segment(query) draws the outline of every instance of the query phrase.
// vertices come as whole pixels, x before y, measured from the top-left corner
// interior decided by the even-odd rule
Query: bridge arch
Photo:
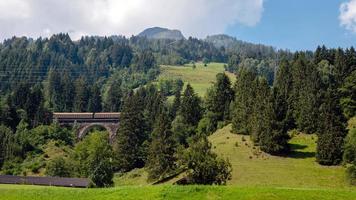
[[[60,124],[65,126],[68,125],[76,127],[77,133],[77,139],[81,139],[94,127],[102,127],[106,129],[109,133],[109,139],[112,143],[115,137],[119,127],[119,123],[120,113],[53,113],[53,119],[59,122]]]
[[[114,138],[119,127],[120,126],[116,123],[81,123],[78,129],[77,135],[78,133],[78,139],[82,139],[87,135],[89,131],[96,127],[101,127],[107,130],[109,134],[109,138],[111,142]]]

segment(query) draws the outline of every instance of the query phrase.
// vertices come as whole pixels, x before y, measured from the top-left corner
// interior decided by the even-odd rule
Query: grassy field
[[[345,169],[341,166],[334,166],[330,167],[318,165],[315,161],[316,139],[316,135],[309,135],[301,134],[294,136],[290,142],[292,147],[292,151],[288,156],[282,157],[272,156],[262,152],[251,144],[249,137],[230,133],[231,125],[219,130],[214,135],[210,136],[215,152],[229,159],[233,167],[233,175],[232,180],[227,183],[230,185],[245,186],[272,187],[279,187],[302,188],[306,187],[311,188],[345,188],[349,187],[345,179]]]
[[[219,130],[210,137],[215,152],[224,157],[228,158],[232,164],[233,170],[232,180],[228,182],[228,186],[181,186],[171,185],[172,181],[159,185],[153,186],[146,182],[147,178],[147,172],[143,169],[137,169],[122,175],[116,175],[114,179],[116,187],[105,189],[77,189],[53,187],[8,185],[0,185],[0,200],[37,200],[92,199],[98,200],[105,199],[198,199],[276,200],[304,200],[320,199],[341,200],[356,200],[356,187],[351,187],[345,182],[344,175],[344,169],[342,166],[332,167],[326,167],[318,165],[315,160],[316,135],[310,135],[298,134],[290,141],[293,149],[292,153],[284,157],[279,157],[273,156],[263,153],[251,144],[248,136],[236,135],[230,133],[231,125]]]
[[[314,189],[302,188],[296,189],[292,188],[272,187],[250,187],[228,186],[166,186],[128,186],[105,189],[77,189],[34,186],[0,185],[0,200],[67,200],[71,199],[80,200],[132,200],[137,200],[141,199],[145,200],[156,199],[168,200],[185,199],[223,199],[246,200],[317,200],[321,199],[326,200],[356,200],[356,190],[344,189]]]
[[[169,78],[178,78],[182,79],[186,83],[190,83],[194,89],[202,98],[205,94],[207,89],[212,85],[215,80],[216,73],[224,72],[224,64],[222,63],[209,63],[206,68],[202,63],[196,63],[196,68],[194,69],[192,68],[192,64],[188,64],[183,66],[161,66],[161,73],[159,79],[164,78],[162,79]],[[226,71],[225,73],[229,76],[231,81],[234,82],[235,80],[235,75]]]
[[[320,165],[315,162],[316,136],[301,134],[294,136],[290,142],[292,146],[292,151],[288,156],[282,157],[268,155],[262,152],[251,144],[249,137],[230,133],[231,125],[219,130],[210,137],[215,152],[224,157],[229,159],[233,168],[233,174],[232,179],[227,183],[230,185],[245,187],[278,187],[301,188],[307,187],[314,188],[337,188],[341,189],[350,187],[345,180],[345,168],[341,166],[335,166],[329,167]],[[121,176],[115,175],[115,186],[130,185],[150,185],[146,182],[147,178],[147,174],[144,169],[137,169]],[[165,184],[171,184],[178,180],[178,178],[166,182]]]

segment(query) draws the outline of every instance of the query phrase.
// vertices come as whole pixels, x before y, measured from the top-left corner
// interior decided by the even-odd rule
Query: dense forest
[[[346,130],[347,120],[355,116],[356,104],[356,52],[353,47],[346,49],[329,49],[323,46],[319,47],[313,52],[301,52],[277,51],[271,47],[246,43],[224,36],[209,37],[205,40],[192,38],[177,40],[148,39],[144,37],[84,37],[78,41],[72,41],[67,34],[59,34],[45,39],[14,38],[6,40],[0,45],[0,142],[0,165],[2,174],[36,174],[65,177],[88,177],[96,187],[111,186],[114,172],[126,173],[132,169],[146,167],[150,182],[158,181],[185,172],[186,176],[185,184],[225,184],[231,177],[232,170],[229,161],[215,154],[207,137],[215,131],[231,123],[233,133],[250,135],[253,142],[263,151],[273,155],[282,156],[290,151],[289,140],[293,131],[318,135],[316,161],[322,165],[332,165],[347,164],[349,177],[356,177],[356,129]],[[225,70],[234,73],[237,79],[234,83],[223,73],[217,74],[216,79],[204,98],[199,97],[189,83],[185,85],[182,80],[155,81],[160,72],[160,64],[180,65],[192,62],[226,62]],[[87,112],[121,111],[120,125],[115,142],[109,144],[107,133],[101,130],[95,130],[81,141],[76,140],[76,127],[60,127],[58,123],[52,121],[51,112]],[[172,95],[172,101],[167,100]]]

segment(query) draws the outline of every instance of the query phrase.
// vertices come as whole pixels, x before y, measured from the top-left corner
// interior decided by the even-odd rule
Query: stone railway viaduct
[[[82,139],[92,128],[97,127],[102,127],[106,129],[109,133],[110,141],[113,141],[116,135],[117,131],[119,127],[120,117],[120,113],[116,112],[100,113],[94,113],[90,112],[84,113],[62,113],[55,112],[53,115],[53,120],[58,122],[60,125],[64,125],[75,126],[78,128],[77,133],[77,138]]]

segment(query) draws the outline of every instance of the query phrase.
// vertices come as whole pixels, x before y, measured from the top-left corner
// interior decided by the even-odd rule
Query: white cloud
[[[0,0],[0,39],[8,38],[14,35],[24,35],[32,37],[47,36],[54,33],[63,32],[69,32],[72,37],[76,39],[83,35],[106,35],[123,34],[129,36],[137,33],[148,27],[157,26],[179,29],[187,36],[203,37],[209,34],[219,33],[223,32],[229,25],[238,23],[248,26],[254,26],[260,21],[263,10],[263,0]]]
[[[340,25],[353,32],[356,33],[356,0],[350,0],[347,2],[345,2],[341,4],[340,9],[340,14],[339,18],[340,22]]]

